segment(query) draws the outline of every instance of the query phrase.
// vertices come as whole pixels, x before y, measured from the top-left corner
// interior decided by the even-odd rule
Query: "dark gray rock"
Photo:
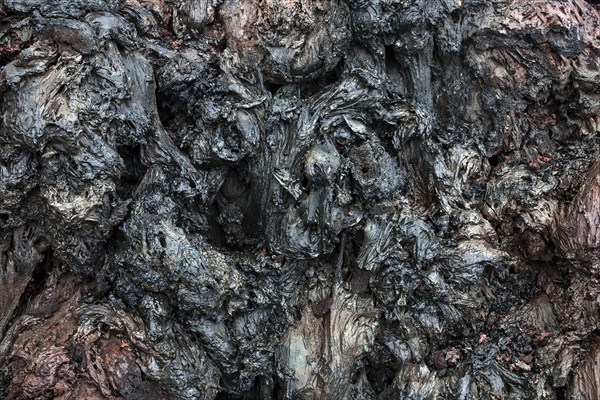
[[[595,2],[579,0],[410,1],[346,0],[184,0],[68,1],[0,0],[0,391],[6,399],[526,399],[600,398],[598,386],[600,262],[600,96],[600,12]]]

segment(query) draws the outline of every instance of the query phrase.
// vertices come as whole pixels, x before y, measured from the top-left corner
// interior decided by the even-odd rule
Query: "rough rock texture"
[[[600,137],[600,8],[596,1],[562,0],[0,0],[0,398],[14,399],[600,399]]]

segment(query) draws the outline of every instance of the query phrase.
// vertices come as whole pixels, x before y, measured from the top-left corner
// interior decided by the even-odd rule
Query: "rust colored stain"
[[[76,311],[81,287],[72,276],[63,277],[58,284],[50,283],[37,297],[45,301],[33,301],[28,308],[31,314],[37,314],[41,317],[38,323],[26,328],[19,334],[14,343],[11,363],[12,375],[7,394],[7,400],[28,399],[94,400],[107,399],[165,399],[154,382],[144,379],[136,361],[136,355],[133,345],[126,337],[111,332],[91,331],[81,330]]]

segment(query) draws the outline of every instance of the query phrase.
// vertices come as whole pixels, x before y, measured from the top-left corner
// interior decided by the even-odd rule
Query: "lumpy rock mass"
[[[600,399],[600,296],[600,6],[593,0],[0,0],[0,397],[8,399],[212,400],[529,399]]]

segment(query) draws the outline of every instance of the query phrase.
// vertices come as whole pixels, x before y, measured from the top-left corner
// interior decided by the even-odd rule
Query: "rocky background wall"
[[[567,0],[0,0],[0,398],[13,399],[589,399],[600,399],[600,321],[600,7],[596,1]]]

